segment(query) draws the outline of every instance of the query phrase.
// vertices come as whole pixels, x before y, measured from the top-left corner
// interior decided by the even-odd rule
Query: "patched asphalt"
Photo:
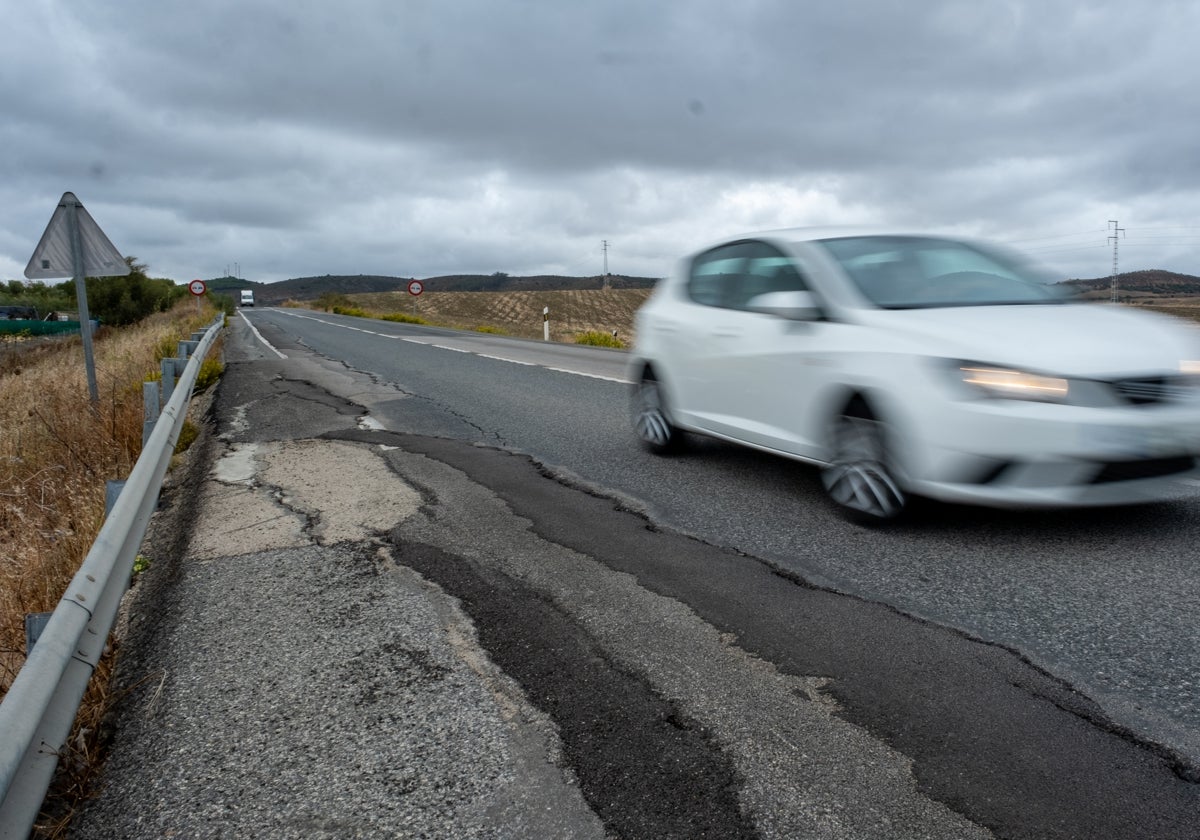
[[[1195,837],[1200,801],[1190,767],[1118,730],[1084,697],[1004,650],[859,599],[816,588],[763,562],[663,529],[596,488],[584,488],[523,456],[458,441],[361,428],[355,391],[380,385],[324,366],[289,360],[230,364],[189,468],[173,478],[145,551],[153,559],[127,609],[111,754],[100,797],[81,815],[72,836],[471,837]]]

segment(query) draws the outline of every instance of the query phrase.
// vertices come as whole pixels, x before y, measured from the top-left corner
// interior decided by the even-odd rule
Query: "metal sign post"
[[[81,333],[85,359],[85,364],[90,400],[93,405],[98,404],[98,387],[96,378],[91,323],[87,302],[82,240],[78,217],[79,205],[77,201],[68,202],[68,196],[74,200],[73,194],[68,193],[61,199],[66,208],[66,216],[71,244],[73,271]]]
[[[74,277],[75,282],[90,398],[94,406],[98,401],[90,316],[87,306],[85,277],[124,276],[130,273],[130,267],[72,192],[65,192],[62,197],[24,272],[27,279]]]
[[[201,297],[206,293],[206,284],[201,280],[197,279],[190,282],[188,287],[191,294],[195,297],[197,312],[201,312]]]
[[[419,297],[423,291],[423,284],[418,280],[413,279],[409,282],[407,286],[408,293],[413,297],[413,312],[415,317],[417,311],[417,304]]]

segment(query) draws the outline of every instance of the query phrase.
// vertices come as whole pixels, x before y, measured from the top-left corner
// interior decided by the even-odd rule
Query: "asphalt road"
[[[998,512],[964,507],[930,506],[903,528],[882,532],[848,524],[834,515],[822,497],[816,472],[798,464],[698,438],[685,456],[663,460],[640,451],[628,430],[625,355],[616,352],[508,339],[289,310],[255,310],[248,317],[281,352],[300,346],[370,376],[380,387],[361,401],[386,429],[467,440],[527,453],[551,470],[622,496],[658,521],[712,543],[761,558],[812,583],[880,603],[1015,651],[1094,700],[1113,726],[1173,751],[1185,765],[1200,766],[1200,646],[1194,643],[1196,618],[1200,611],[1200,487],[1180,483],[1178,500],[1150,506],[1062,512]]]
[[[116,689],[121,696],[100,795],[75,822],[74,836],[473,837],[1051,838],[1195,838],[1200,810],[1200,776],[1180,746],[1095,697],[1090,688],[1028,662],[1047,643],[1076,669],[1096,667],[1094,651],[1110,649],[1061,616],[1062,596],[1034,598],[1012,577],[1053,566],[1059,588],[1086,576],[1066,573],[1133,529],[1171,533],[1189,523],[1194,499],[1119,514],[1036,517],[935,509],[901,532],[864,531],[841,522],[820,498],[815,475],[796,465],[701,441],[682,459],[656,459],[636,448],[626,425],[622,354],[276,310],[257,310],[234,321],[225,345],[226,368],[200,437],[168,489],[145,549],[153,559],[127,608]],[[1025,633],[1000,645],[946,626],[981,624],[1012,607],[1002,624]],[[1152,602],[1187,612],[1176,580]],[[1143,623],[1148,610],[1132,601],[1117,617]],[[1187,736],[1191,721],[1165,712],[1158,717]],[[1139,686],[1110,694],[1148,707]],[[1050,630],[1089,642],[1084,657]],[[960,612],[939,622],[919,619],[949,606]],[[1174,656],[1195,655],[1182,631]],[[1098,625],[1104,605],[1085,604]]]

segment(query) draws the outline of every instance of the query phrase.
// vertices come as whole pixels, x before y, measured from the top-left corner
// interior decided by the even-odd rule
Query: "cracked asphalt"
[[[448,438],[390,432],[369,421],[364,406],[387,398],[388,385],[316,358],[265,360],[249,356],[232,334],[229,365],[187,464],[174,472],[144,551],[151,560],[125,610],[110,747],[101,793],[72,827],[74,837],[769,837],[773,838],[1196,837],[1200,800],[1189,767],[1120,731],[1088,699],[1008,652],[867,601],[817,588],[767,563],[662,528],[621,502],[516,453]],[[415,412],[437,410],[408,398]]]

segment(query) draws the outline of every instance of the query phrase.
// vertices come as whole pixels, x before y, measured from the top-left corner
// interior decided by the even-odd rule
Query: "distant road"
[[[310,329],[323,330],[336,323],[338,328],[385,340],[400,341],[436,349],[467,353],[491,360],[541,367],[558,372],[567,372],[622,383],[626,383],[626,355],[622,352],[585,346],[545,342],[431,327],[414,327],[369,319],[350,318],[290,309],[279,309],[273,311],[307,322]]]

